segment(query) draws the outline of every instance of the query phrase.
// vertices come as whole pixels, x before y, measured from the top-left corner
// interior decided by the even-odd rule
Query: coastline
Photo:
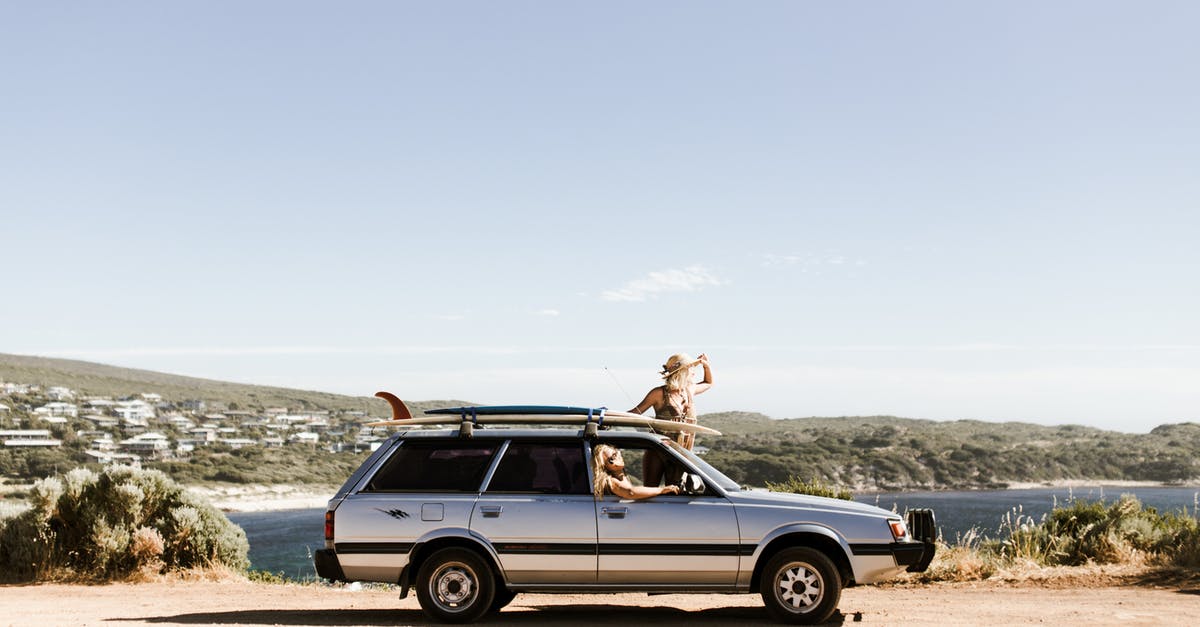
[[[225,512],[253,512],[324,508],[336,491],[336,487],[286,484],[248,484],[244,485],[186,486],[187,491],[206,500],[219,509]]]
[[[1200,481],[1172,482],[1125,480],[1115,480],[1072,479],[1068,480],[1034,481],[1025,482],[1019,481],[996,481],[994,485],[964,486],[938,486],[934,487],[918,486],[884,490],[865,488],[851,488],[854,494],[859,495],[924,492],[976,492],[1065,488],[1070,489],[1114,488],[1159,488],[1200,489]]]

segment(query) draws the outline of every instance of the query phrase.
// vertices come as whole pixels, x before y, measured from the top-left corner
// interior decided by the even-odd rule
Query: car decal
[[[398,520],[404,519],[410,516],[407,512],[399,509],[395,509],[387,510],[379,508],[375,508],[376,510],[386,514]]]

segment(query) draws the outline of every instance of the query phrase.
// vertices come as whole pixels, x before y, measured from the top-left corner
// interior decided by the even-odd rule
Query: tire
[[[513,601],[517,593],[509,590],[503,587],[497,587],[491,604],[489,608],[489,613],[498,612]]]
[[[425,613],[434,620],[450,623],[468,623],[476,621],[490,610],[496,591],[494,574],[487,561],[471,550],[460,548],[446,548],[436,552],[423,562],[417,574],[416,589],[418,600]]]
[[[823,553],[815,549],[803,547],[781,550],[768,561],[762,573],[759,588],[765,606],[771,616],[778,621],[791,624],[814,624],[826,622],[837,608],[842,588],[840,576],[833,562]]]

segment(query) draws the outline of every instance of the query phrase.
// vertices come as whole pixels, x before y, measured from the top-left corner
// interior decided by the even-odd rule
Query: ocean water
[[[1163,512],[1194,512],[1200,492],[1197,488],[1143,487],[1090,487],[1086,488],[1046,488],[982,491],[902,492],[858,495],[855,500],[903,513],[907,508],[933,508],[942,537],[952,542],[972,528],[983,535],[997,537],[1003,517],[1021,515],[1037,522],[1057,504],[1064,504],[1071,499],[1115,501],[1123,494],[1133,494],[1145,505]],[[249,558],[253,569],[279,573],[293,580],[316,579],[311,553],[323,547],[324,508],[258,512],[230,513],[228,518],[245,530],[250,546]]]

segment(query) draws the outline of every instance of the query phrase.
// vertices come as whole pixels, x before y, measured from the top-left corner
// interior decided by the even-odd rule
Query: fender
[[[401,588],[400,599],[406,598],[415,573],[412,572],[413,556],[418,555],[428,544],[449,541],[460,545],[465,544],[481,550],[491,563],[496,573],[504,582],[509,581],[498,556],[491,543],[481,536],[466,528],[452,527],[435,530],[420,537],[414,544],[408,555],[409,559],[403,568],[397,583]]]
[[[855,563],[851,549],[847,541],[831,527],[813,522],[798,523],[783,525],[772,530],[761,538],[749,560],[749,568],[743,567],[739,576],[739,585],[749,585],[751,577],[763,554],[774,541],[788,535],[797,534],[812,534],[821,536],[828,539],[840,547],[846,562],[854,569]],[[859,578],[859,573],[854,571],[855,578]]]

